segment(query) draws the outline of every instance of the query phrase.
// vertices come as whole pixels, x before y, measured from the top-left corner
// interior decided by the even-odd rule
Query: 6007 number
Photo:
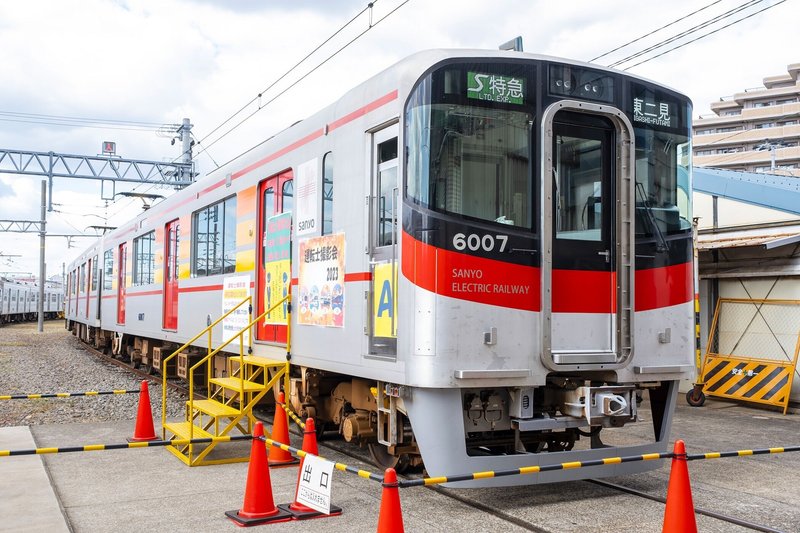
[[[488,252],[493,252],[497,246],[499,252],[504,252],[507,245],[508,235],[493,235],[487,234],[485,235],[457,233],[453,238],[453,247],[460,251],[466,249],[473,251],[482,250]]]

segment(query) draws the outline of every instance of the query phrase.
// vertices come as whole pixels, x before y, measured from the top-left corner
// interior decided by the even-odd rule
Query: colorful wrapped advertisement
[[[397,270],[392,262],[375,264],[373,275],[373,322],[374,326],[373,335],[379,337],[395,338],[397,334]]]
[[[267,222],[267,230],[265,236],[265,263],[264,267],[265,275],[264,310],[268,310],[288,294],[291,286],[291,235],[292,217],[291,213],[284,213],[269,218]],[[284,303],[266,315],[263,324],[286,325],[288,320],[288,303]]]
[[[299,269],[298,292],[299,311],[298,324],[343,327],[344,321],[345,234],[341,233],[306,239],[300,242],[299,255]]]

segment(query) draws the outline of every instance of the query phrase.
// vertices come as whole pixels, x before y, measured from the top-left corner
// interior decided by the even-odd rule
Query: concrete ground
[[[137,531],[214,532],[238,530],[223,514],[242,507],[247,468],[244,463],[190,468],[162,448],[134,449],[0,458],[0,531],[132,532]],[[478,531],[609,531],[661,531],[664,505],[583,481],[545,485],[494,489],[403,489],[400,494],[405,531],[473,532]],[[800,531],[800,452],[775,455],[689,462],[689,467],[695,506],[726,514],[783,531]],[[680,397],[671,436],[685,439],[688,453],[796,445],[800,444],[800,417],[711,400],[702,408],[689,408]],[[276,531],[328,531],[367,532],[376,530],[382,490],[380,484],[335,470],[333,481],[333,502],[345,510],[341,516],[307,521],[265,525]],[[121,443],[133,433],[133,420],[115,423],[54,425],[0,429],[0,449]],[[665,496],[669,470],[667,460],[659,470],[609,481],[659,496]],[[276,504],[292,502],[298,468],[270,469],[273,499]],[[615,445],[644,438],[649,428],[647,408],[640,411],[646,422],[607,436]],[[375,472],[374,466],[322,446],[319,453],[328,459]],[[700,531],[743,531],[747,529],[699,515],[697,520]],[[247,456],[249,443],[221,444],[242,449],[236,450]]]

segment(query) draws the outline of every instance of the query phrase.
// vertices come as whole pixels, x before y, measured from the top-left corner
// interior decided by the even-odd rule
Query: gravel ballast
[[[38,334],[36,322],[0,326],[0,395],[36,394],[69,392],[108,391],[121,389],[139,390],[142,378],[124,369],[100,359],[66,329],[62,320],[53,320],[44,322],[44,331]],[[139,397],[138,393],[81,397],[36,399],[0,400],[0,427],[86,422],[103,422],[135,420]],[[183,417],[186,396],[169,389],[167,400],[167,417],[172,420]],[[152,412],[156,423],[161,420],[161,381],[151,381],[149,387]]]

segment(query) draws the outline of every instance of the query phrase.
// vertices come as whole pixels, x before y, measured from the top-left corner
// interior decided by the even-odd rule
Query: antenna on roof
[[[510,50],[519,52],[523,52],[523,44],[521,36],[518,36],[513,39],[507,42],[500,45],[499,48],[501,50]]]

